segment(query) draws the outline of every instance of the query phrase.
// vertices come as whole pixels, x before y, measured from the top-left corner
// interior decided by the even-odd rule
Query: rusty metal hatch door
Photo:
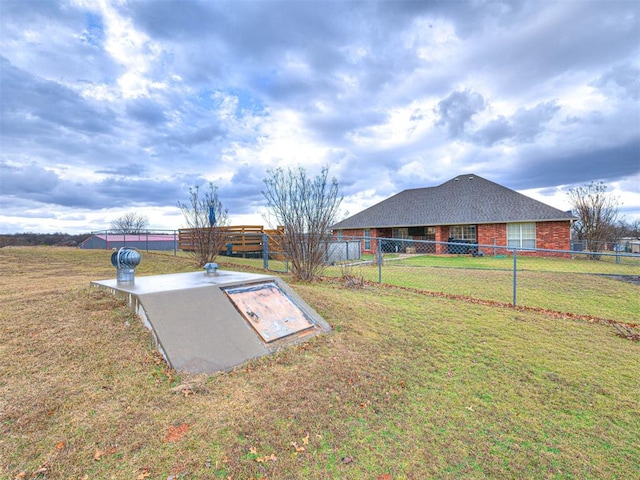
[[[273,281],[261,284],[223,289],[226,294],[239,312],[261,337],[263,341],[267,343],[314,328],[315,326],[306,316],[302,310]]]

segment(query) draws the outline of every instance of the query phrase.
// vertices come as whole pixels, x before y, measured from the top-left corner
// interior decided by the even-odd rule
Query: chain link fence
[[[370,253],[362,255],[359,259],[334,262],[326,268],[325,275],[342,279],[347,287],[372,282],[410,288],[439,295],[546,310],[567,314],[632,323],[640,323],[640,255],[621,251],[596,252],[565,250],[522,249],[509,246],[483,245],[463,241],[443,242],[383,238],[355,238],[348,241],[370,242]]]
[[[344,237],[327,241],[324,275],[340,280],[347,287],[363,286],[370,282],[413,289],[435,295],[469,299],[481,302],[503,304],[635,324],[640,323],[640,254],[629,252],[629,246],[612,243],[603,251],[587,251],[584,245],[572,244],[572,250],[523,249],[505,245],[481,245],[467,241],[437,242],[433,241],[389,238]],[[276,273],[289,273],[291,267],[284,243],[278,236],[259,234],[252,236],[247,234],[241,243],[229,243],[221,254],[220,262],[227,256]],[[133,236],[121,236],[109,231],[93,232],[93,240],[82,248],[112,248],[126,246],[146,250],[163,250],[175,256],[179,250],[176,231],[149,230]]]
[[[177,230],[154,229],[147,229],[132,233],[124,233],[120,231],[106,229],[93,232],[77,246],[82,249],[96,249],[115,250],[121,248],[130,248],[148,252],[153,251],[170,253],[176,256],[179,249],[179,236]]]

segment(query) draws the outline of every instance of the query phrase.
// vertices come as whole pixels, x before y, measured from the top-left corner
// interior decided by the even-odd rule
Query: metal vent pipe
[[[114,252],[111,257],[111,263],[117,270],[117,283],[133,284],[135,280],[135,267],[141,262],[141,256],[138,251],[125,247],[121,247],[118,251]]]

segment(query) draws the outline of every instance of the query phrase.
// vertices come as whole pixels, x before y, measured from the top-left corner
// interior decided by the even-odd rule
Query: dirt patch
[[[638,275],[611,275],[607,277],[614,279],[615,280],[616,280],[634,284],[640,286],[640,276]]]

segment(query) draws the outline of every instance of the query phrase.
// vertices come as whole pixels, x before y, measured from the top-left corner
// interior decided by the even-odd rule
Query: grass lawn
[[[640,323],[640,284],[620,281],[621,276],[640,277],[640,263],[633,263],[634,258],[626,259],[626,263],[619,264],[603,261],[575,260],[559,258],[523,257],[518,257],[516,305],[631,323]],[[415,257],[387,260],[380,271],[377,265],[361,265],[350,267],[348,273],[372,282],[379,282],[381,272],[383,283],[428,291],[510,304],[513,302],[513,258],[420,255]],[[345,273],[345,266],[327,268],[326,275],[339,277]]]
[[[591,260],[588,255],[582,255],[570,258],[535,256],[530,256],[520,253],[517,257],[517,267],[519,271],[535,271],[604,274],[621,274],[638,275],[640,267],[640,256],[619,256],[619,263],[616,263],[616,256],[611,254],[602,254],[599,260]],[[414,266],[423,266],[447,268],[455,268],[501,270],[513,271],[513,256],[493,256],[473,257],[469,255],[416,255],[402,259],[402,264]],[[391,255],[391,260],[395,259]]]
[[[89,281],[115,277],[109,252],[56,248],[0,248],[0,437],[0,478],[55,479],[131,478],[136,479],[339,479],[491,478],[626,479],[640,477],[640,344],[618,337],[613,326],[424,295],[399,289],[371,286],[361,289],[344,289],[338,281],[313,284],[289,284],[335,328],[332,333],[252,362],[228,374],[192,376],[169,371],[154,350],[150,334],[123,304],[101,291],[89,288]],[[195,270],[186,258],[143,253],[137,276]]]

